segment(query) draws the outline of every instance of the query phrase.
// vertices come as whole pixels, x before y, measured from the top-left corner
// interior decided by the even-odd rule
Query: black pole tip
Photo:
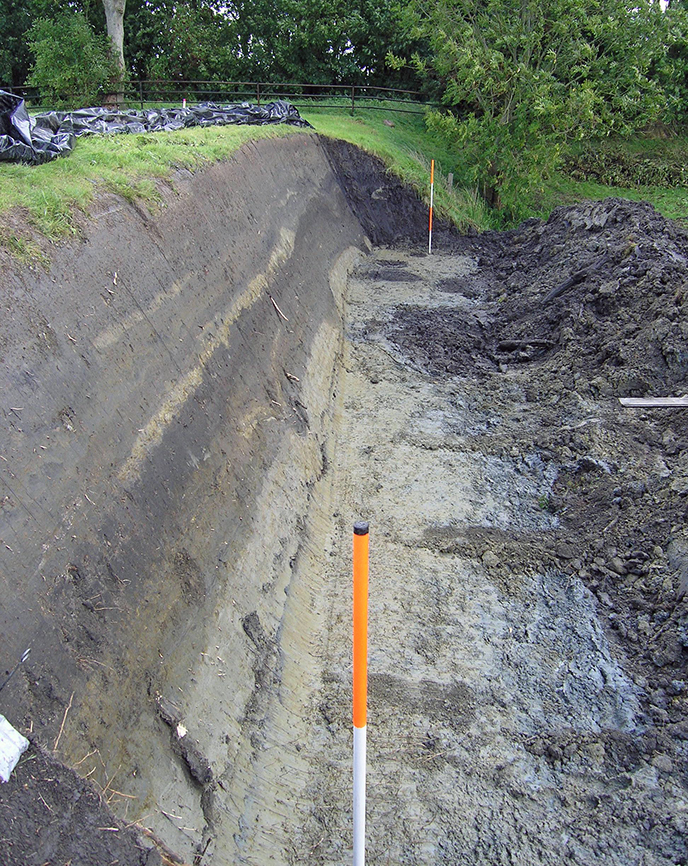
[[[355,535],[367,535],[369,532],[369,523],[364,521],[355,522],[354,526],[353,531]]]

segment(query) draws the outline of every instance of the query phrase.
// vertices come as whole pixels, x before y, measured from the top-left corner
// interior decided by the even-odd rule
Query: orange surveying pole
[[[354,866],[365,866],[365,823],[366,767],[367,699],[367,650],[369,551],[369,524],[365,522],[356,522],[353,531],[353,723],[354,727],[353,784],[353,819],[354,839],[353,860]]]
[[[428,255],[432,254],[432,235],[433,215],[434,193],[434,159],[431,159],[430,193],[429,226],[429,232]]]

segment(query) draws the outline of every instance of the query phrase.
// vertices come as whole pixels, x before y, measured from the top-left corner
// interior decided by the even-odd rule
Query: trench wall
[[[31,658],[1,695],[0,711],[51,746],[72,701],[60,744],[61,755],[72,764],[96,746],[100,751],[96,778],[124,763],[134,790],[138,760],[155,760],[155,752],[137,751],[134,731],[155,728],[155,702],[159,695],[183,705],[185,686],[213,625],[221,615],[227,632],[223,675],[235,728],[250,715],[260,674],[255,662],[278,631],[313,486],[328,468],[328,440],[341,338],[341,289],[351,262],[366,247],[362,230],[349,209],[320,144],[314,136],[297,134],[283,139],[249,144],[230,161],[192,176],[180,173],[154,217],[116,197],[101,198],[79,241],[56,250],[50,271],[5,272],[1,277],[0,382],[3,421],[0,448],[0,664],[8,667],[31,645]]]

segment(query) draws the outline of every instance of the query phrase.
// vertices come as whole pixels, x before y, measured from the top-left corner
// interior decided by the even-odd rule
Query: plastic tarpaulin
[[[0,90],[0,160],[40,164],[72,151],[77,136],[90,134],[136,133],[178,130],[186,127],[237,124],[260,125],[282,123],[305,127],[311,125],[302,119],[294,106],[282,100],[259,106],[248,103],[219,106],[213,103],[203,103],[185,108],[165,108],[142,110],[120,110],[101,107],[87,108],[69,112],[54,111],[30,117],[22,98]]]
[[[9,781],[11,774],[20,758],[29,745],[29,741],[24,737],[8,722],[4,716],[0,715],[0,781],[5,782]]]

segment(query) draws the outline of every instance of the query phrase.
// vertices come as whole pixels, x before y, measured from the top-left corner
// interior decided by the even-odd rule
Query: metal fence
[[[353,115],[357,109],[395,111],[422,114],[432,104],[418,91],[367,85],[338,85],[287,83],[209,81],[191,81],[154,79],[129,81],[116,93],[106,94],[104,104],[143,108],[154,105],[181,105],[185,99],[189,103],[212,102],[225,104],[247,102],[259,105],[279,99],[287,100],[298,108],[333,108],[350,110]],[[13,88],[0,85],[0,88],[24,98],[30,109],[53,107],[37,88],[26,86]],[[61,98],[74,107],[80,107],[78,97],[67,94]]]

